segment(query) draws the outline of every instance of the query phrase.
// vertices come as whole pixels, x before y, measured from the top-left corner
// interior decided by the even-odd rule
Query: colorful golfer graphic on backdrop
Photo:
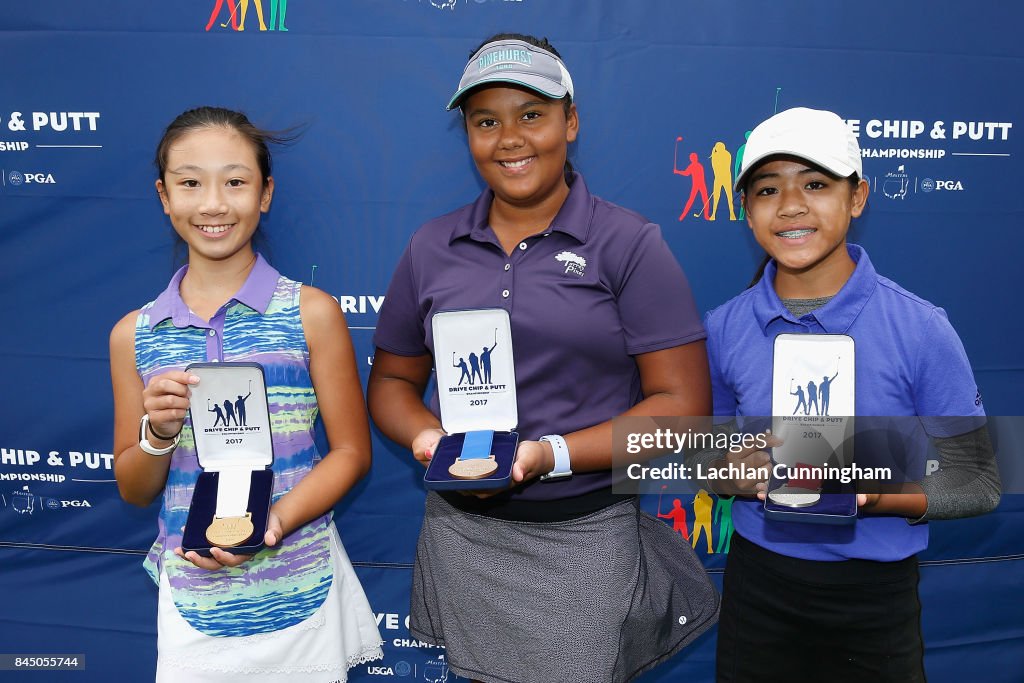
[[[745,212],[733,190],[733,180],[739,173],[747,140],[753,131],[745,130],[742,142],[736,146],[734,154],[730,152],[727,141],[721,139],[711,144],[710,151],[705,154],[703,144],[687,152],[684,145],[683,154],[688,156],[689,161],[685,168],[679,169],[680,144],[685,142],[683,136],[676,136],[673,159],[673,174],[690,178],[690,188],[688,197],[678,221],[685,221],[690,214],[694,218],[702,217],[708,221],[716,221],[720,202],[724,200],[728,206],[730,221],[745,220]],[[709,159],[712,172],[710,191],[706,176],[706,164],[700,160]],[[782,88],[776,88],[774,111],[778,112],[778,101]],[[725,140],[734,140],[731,134],[727,134]],[[698,204],[698,197],[702,200],[704,204]]]
[[[244,31],[250,5],[250,0],[215,0],[214,5],[204,30],[209,31],[216,25],[236,31]],[[252,0],[259,25],[259,31],[289,31],[285,26],[288,0],[267,0],[270,4],[270,21],[269,26],[265,23],[263,4],[262,0]]]
[[[696,549],[697,541],[702,533],[705,537],[706,554],[728,553],[733,532],[732,513],[733,496],[724,497],[710,494],[703,489],[699,490],[691,500],[694,519],[692,536],[687,523],[689,512],[679,497],[672,498],[671,509],[663,513],[662,496],[668,485],[662,485],[658,498],[656,516],[672,525],[673,531],[677,532]],[[712,540],[713,526],[718,525],[717,542]]]
[[[678,160],[680,144],[684,142],[683,136],[677,136],[675,142],[673,169],[674,174],[690,178],[690,188],[689,195],[678,220],[683,221],[690,215],[695,218],[703,216],[704,220],[713,221],[718,219],[719,206],[724,201],[728,208],[729,220],[733,221],[743,219],[742,207],[738,217],[734,202],[739,201],[733,192],[733,183],[734,171],[740,164],[745,143],[739,146],[735,159],[724,141],[720,140],[714,143],[707,158],[710,162],[712,174],[710,193],[706,176],[707,165],[701,161],[701,155],[694,151],[688,153],[689,161],[685,168],[680,169]]]

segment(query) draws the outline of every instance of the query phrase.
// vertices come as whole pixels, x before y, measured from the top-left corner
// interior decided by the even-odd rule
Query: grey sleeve
[[[987,427],[958,436],[932,439],[939,456],[939,469],[919,482],[927,497],[927,508],[923,517],[910,523],[931,520],[960,518],[980,515],[990,511],[1000,502],[1001,484],[994,451]]]

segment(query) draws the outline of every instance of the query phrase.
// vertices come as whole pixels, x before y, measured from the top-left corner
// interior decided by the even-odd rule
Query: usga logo
[[[8,178],[11,184],[17,186],[24,184],[57,184],[51,173],[21,172],[13,171],[9,173]]]
[[[390,667],[377,666],[367,667],[367,672],[369,675],[388,676],[395,676],[393,669]]]

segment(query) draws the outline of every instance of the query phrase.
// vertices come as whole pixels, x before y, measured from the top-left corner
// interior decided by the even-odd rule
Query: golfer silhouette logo
[[[829,416],[829,407],[831,386],[839,375],[838,363],[841,357],[837,357],[835,373],[830,377],[825,374],[817,384],[812,377],[803,385],[797,385],[794,390],[795,378],[791,378],[789,394],[796,397],[796,403],[793,413],[795,415],[802,410],[802,415],[810,415],[812,408],[815,416]]]
[[[247,426],[245,405],[252,392],[252,380],[249,380],[248,393],[243,396],[240,392],[237,396],[227,398],[220,402],[215,402],[207,398],[207,411],[215,416],[212,427],[222,426],[227,427],[233,426],[238,427],[243,427]]]
[[[458,383],[461,387],[465,381],[469,386],[485,386],[493,384],[492,367],[492,353],[498,345],[497,328],[495,328],[493,345],[488,346],[485,342],[478,354],[475,349],[464,355],[460,355],[452,351],[452,366],[461,372]]]

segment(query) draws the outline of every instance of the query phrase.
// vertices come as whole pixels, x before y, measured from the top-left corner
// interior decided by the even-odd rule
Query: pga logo
[[[90,508],[92,507],[88,500],[60,500],[61,508],[66,508],[70,507],[79,508]]]
[[[957,180],[941,180],[928,178],[924,178],[921,183],[920,187],[923,192],[942,191],[962,191],[965,189],[961,181]]]
[[[24,184],[57,184],[51,173],[45,173],[23,172],[13,171],[9,173],[8,178],[11,184],[17,186]]]

